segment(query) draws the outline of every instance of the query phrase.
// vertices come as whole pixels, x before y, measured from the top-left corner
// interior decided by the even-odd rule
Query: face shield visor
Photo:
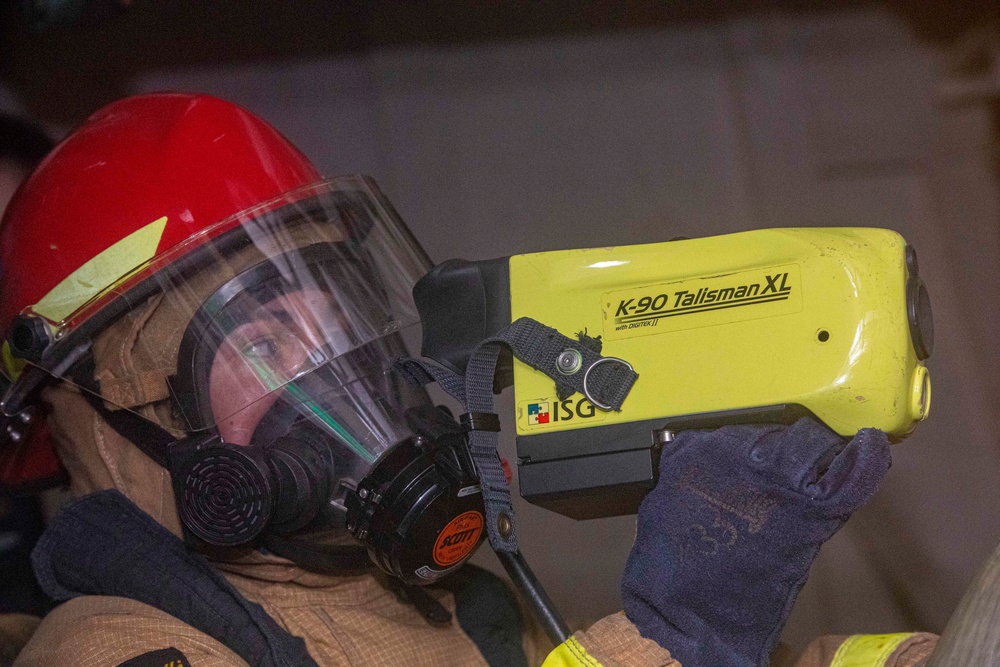
[[[166,427],[186,432],[208,430],[301,375],[345,353],[418,324],[419,318],[412,300],[412,284],[426,273],[431,263],[373,181],[363,176],[339,177],[295,190],[200,230],[144,264],[130,268],[112,284],[69,315],[54,321],[41,304],[23,313],[46,326],[54,343],[39,357],[19,360],[98,395],[110,406],[143,414],[154,405]],[[254,324],[267,308],[286,311],[284,336],[298,337],[295,352],[288,352],[278,366],[261,367],[263,347],[238,347]],[[260,375],[253,390],[246,387],[211,406],[204,369],[217,353],[225,354],[234,377],[240,377],[239,363]],[[79,358],[86,354],[94,358],[93,378],[80,371]],[[156,235],[152,224],[142,235]],[[275,317],[261,326],[274,328]]]
[[[412,435],[403,417],[408,409],[427,402],[425,393],[401,381],[392,368],[392,361],[407,354],[405,338],[413,333],[415,323],[392,312],[392,305],[367,268],[346,259],[336,245],[318,242],[250,267],[222,286],[197,310],[180,343],[178,370],[169,380],[171,394],[189,432],[215,428],[224,444],[265,446],[299,421],[307,421],[363,464],[373,464],[391,447]]]

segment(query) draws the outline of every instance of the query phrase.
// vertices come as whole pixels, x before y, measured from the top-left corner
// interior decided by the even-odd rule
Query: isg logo
[[[528,426],[550,425],[559,422],[566,422],[576,419],[592,419],[598,414],[594,405],[584,397],[567,399],[560,401],[540,401],[527,404],[527,420]]]
[[[549,402],[541,402],[539,403],[531,403],[527,405],[528,423],[530,425],[550,424]]]

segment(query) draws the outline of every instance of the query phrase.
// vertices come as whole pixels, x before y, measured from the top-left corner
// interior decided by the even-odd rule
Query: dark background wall
[[[536,2],[497,2],[450,0],[411,3],[389,0],[329,2],[322,0],[296,0],[292,2],[167,0],[1,0],[0,5],[0,78],[25,93],[31,108],[54,120],[74,121],[103,102],[128,93],[131,79],[145,71],[211,64],[233,64],[351,54],[401,46],[428,45],[451,47],[578,35],[616,34],[669,27],[690,26],[771,12],[802,14],[841,11],[879,4],[871,0],[747,0],[738,3],[721,0],[543,0]],[[945,10],[934,0],[896,0],[889,4],[927,40],[947,41],[965,33],[970,25],[982,24],[994,9],[984,0],[951,1]]]

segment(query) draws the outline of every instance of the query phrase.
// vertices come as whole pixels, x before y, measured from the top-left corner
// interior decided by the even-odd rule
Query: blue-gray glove
[[[686,667],[755,667],[765,665],[818,550],[854,512],[871,498],[891,464],[887,435],[875,429],[862,430],[848,443],[817,422],[804,418],[791,426],[759,425],[725,427],[715,431],[685,431],[663,447],[658,484],[639,508],[637,537],[623,574],[622,589],[625,613],[642,634],[668,649]]]

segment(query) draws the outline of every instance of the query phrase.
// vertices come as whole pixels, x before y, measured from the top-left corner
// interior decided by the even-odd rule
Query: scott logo
[[[473,528],[450,535],[443,540],[441,546],[452,546],[470,540],[480,532],[480,528]]]

